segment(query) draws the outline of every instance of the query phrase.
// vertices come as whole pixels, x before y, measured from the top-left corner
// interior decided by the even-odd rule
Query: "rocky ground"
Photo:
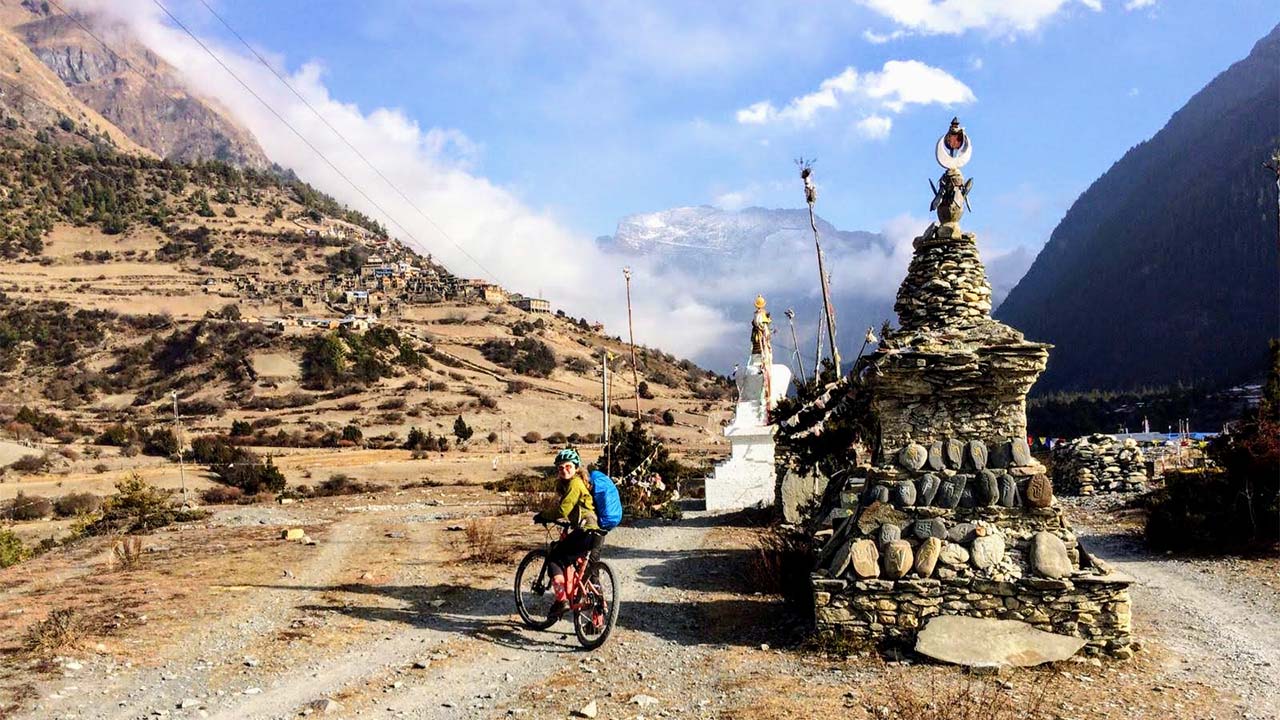
[[[1059,667],[982,676],[906,658],[852,655],[803,643],[800,617],[754,581],[760,529],[693,512],[680,522],[643,523],[612,532],[605,555],[619,573],[624,602],[617,631],[601,650],[580,650],[566,621],[543,633],[525,630],[514,617],[510,588],[515,559],[544,538],[523,516],[501,515],[503,499],[472,486],[449,486],[274,506],[244,506],[219,510],[212,522],[150,535],[138,570],[109,570],[103,544],[62,551],[0,573],[0,653],[0,716],[19,718],[289,718],[310,715],[388,718],[564,718],[584,709],[600,718],[824,718],[828,717],[979,718],[1276,718],[1280,693],[1275,560],[1189,561],[1144,555],[1125,535],[1126,515],[1114,508],[1072,507],[1095,550],[1135,576],[1134,626],[1143,648],[1130,662],[1071,661]],[[76,643],[42,659],[18,651],[27,627],[62,606],[74,608],[87,622]],[[486,522],[511,559],[494,565],[469,562],[463,526]],[[303,526],[316,545],[280,540],[281,528]]]

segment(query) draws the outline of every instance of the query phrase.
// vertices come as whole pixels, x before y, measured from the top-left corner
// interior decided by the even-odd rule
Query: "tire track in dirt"
[[[341,696],[343,717],[362,711],[411,718],[475,718],[506,714],[500,708],[526,705],[524,691],[541,686],[550,676],[604,656],[616,661],[636,644],[667,646],[668,641],[641,628],[647,624],[669,630],[672,622],[682,627],[691,620],[655,610],[680,601],[681,591],[667,587],[662,567],[673,559],[680,565],[703,545],[708,528],[668,525],[620,528],[611,533],[603,554],[617,572],[622,600],[620,625],[601,651],[586,654],[578,645],[566,619],[545,633],[525,629],[515,616],[509,576],[472,587],[401,584],[379,588],[379,594],[397,599],[398,604],[354,610],[357,614],[394,623],[379,639],[318,662],[306,663],[264,684],[262,694],[220,708],[212,717],[226,720],[280,717],[296,714],[305,704],[328,697]],[[413,662],[426,658],[426,669],[412,669]],[[446,605],[433,609],[430,601],[443,599]],[[633,607],[645,618],[627,615]]]
[[[211,615],[202,625],[195,627],[187,643],[174,647],[156,668],[130,669],[96,682],[80,678],[79,697],[110,699],[110,703],[99,701],[78,717],[127,720],[148,715],[154,709],[172,709],[182,699],[210,693],[211,675],[227,665],[241,665],[245,648],[283,625],[296,603],[310,594],[307,590],[287,591],[246,588],[246,592],[236,597],[235,607],[227,607],[225,613]],[[328,582],[343,569],[345,560],[361,542],[368,530],[368,523],[362,518],[355,522],[335,524],[317,555],[291,579],[282,581],[299,588]]]
[[[1131,589],[1135,614],[1160,636],[1160,641],[1184,660],[1178,672],[1239,695],[1244,718],[1280,718],[1280,618],[1247,597],[1240,585],[1229,583],[1216,574],[1197,571],[1196,563],[1152,555],[1133,538],[1100,534],[1077,525],[1077,534],[1089,550],[1137,580]],[[1249,583],[1251,578],[1239,578],[1240,583]]]

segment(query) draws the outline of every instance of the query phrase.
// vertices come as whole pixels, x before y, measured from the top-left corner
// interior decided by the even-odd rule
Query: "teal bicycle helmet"
[[[571,463],[576,467],[581,467],[581,459],[579,454],[575,448],[565,448],[557,453],[555,457],[554,464],[558,466],[564,463]]]

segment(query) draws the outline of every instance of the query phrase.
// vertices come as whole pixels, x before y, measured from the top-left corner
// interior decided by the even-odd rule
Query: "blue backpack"
[[[607,531],[612,529],[619,525],[623,517],[623,509],[618,490],[612,479],[600,471],[590,471],[590,477],[592,484],[592,493],[600,528]]]

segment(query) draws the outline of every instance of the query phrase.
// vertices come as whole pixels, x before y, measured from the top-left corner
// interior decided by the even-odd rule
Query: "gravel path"
[[[1280,594],[1273,588],[1263,587],[1253,577],[1223,572],[1224,560],[1184,560],[1152,555],[1131,535],[1100,534],[1079,526],[1075,527],[1086,548],[1136,579],[1131,591],[1138,638],[1149,633],[1180,657],[1181,667],[1174,672],[1203,681],[1240,697],[1239,713],[1246,718],[1280,718]]]

